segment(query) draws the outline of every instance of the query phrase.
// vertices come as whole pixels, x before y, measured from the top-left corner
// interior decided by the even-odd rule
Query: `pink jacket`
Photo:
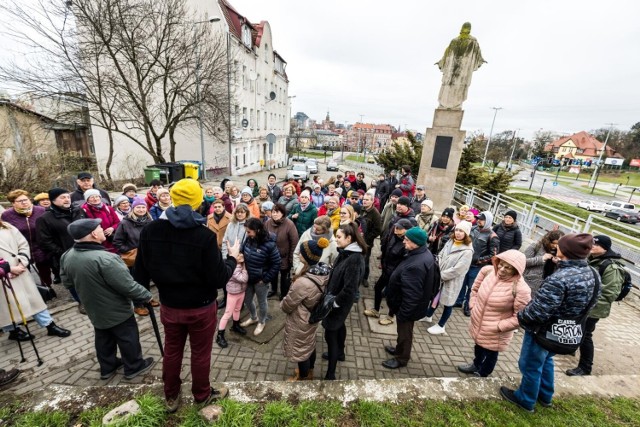
[[[531,290],[522,277],[526,264],[526,256],[517,250],[508,250],[496,256],[493,261],[493,265],[484,267],[479,273],[473,285],[470,298],[471,318],[469,332],[476,344],[486,349],[501,352],[506,350],[513,336],[514,331],[518,328],[517,312],[523,309],[531,299]],[[497,266],[501,259],[515,267],[518,273],[507,281],[499,279],[497,275]]]
[[[87,218],[97,218],[102,219],[101,226],[104,229],[112,227],[114,230],[113,234],[106,239],[103,245],[109,252],[117,253],[117,250],[112,243],[113,238],[115,235],[115,231],[120,223],[120,220],[116,213],[114,208],[105,204],[102,205],[102,208],[98,209],[86,203],[82,206]]]
[[[247,287],[248,281],[248,273],[244,263],[238,263],[232,275],[226,285],[226,289],[229,294],[239,294],[245,292]]]

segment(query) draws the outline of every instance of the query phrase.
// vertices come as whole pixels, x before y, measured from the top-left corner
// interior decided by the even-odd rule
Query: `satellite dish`
[[[276,99],[276,93],[272,91],[269,94],[270,101],[271,99],[272,101]]]
[[[257,75],[254,71],[250,71],[249,74],[249,78],[252,82],[253,81],[257,80]]]

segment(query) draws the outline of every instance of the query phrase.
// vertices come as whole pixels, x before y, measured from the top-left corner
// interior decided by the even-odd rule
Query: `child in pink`
[[[240,314],[243,303],[248,280],[248,273],[245,267],[243,254],[241,252],[237,258],[237,265],[232,276],[229,280],[226,286],[227,294],[227,301],[225,311],[220,321],[216,342],[221,348],[225,348],[229,345],[225,338],[225,329],[228,322],[233,314],[233,324],[231,330],[242,335],[246,335],[246,330],[240,326]]]

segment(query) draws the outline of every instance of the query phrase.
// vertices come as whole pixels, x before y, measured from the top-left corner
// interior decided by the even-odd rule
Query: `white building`
[[[201,144],[198,125],[182,126],[176,132],[177,138],[175,160],[201,160],[201,145],[204,145],[204,158],[207,169],[230,170],[232,175],[239,175],[286,165],[286,143],[289,126],[290,108],[288,94],[288,80],[285,70],[287,62],[274,50],[270,25],[266,20],[255,24],[238,12],[226,0],[189,0],[189,5],[202,25],[211,25],[212,31],[224,32],[231,72],[229,78],[230,114],[231,130],[222,125],[215,137],[204,132],[204,144]],[[111,172],[112,178],[130,178],[141,176],[144,168],[153,163],[152,158],[141,148],[124,137],[114,134],[114,146]],[[109,139],[107,131],[94,125],[92,129],[99,172],[104,173],[109,155]],[[163,151],[168,162],[169,145],[163,142]],[[275,143],[269,144],[266,137],[270,134],[274,135]],[[216,18],[220,19],[216,22],[205,22]],[[128,126],[125,121],[120,126]]]

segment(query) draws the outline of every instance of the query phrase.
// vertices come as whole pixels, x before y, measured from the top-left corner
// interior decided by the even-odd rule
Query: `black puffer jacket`
[[[78,208],[62,209],[53,204],[42,216],[37,219],[36,224],[37,239],[40,246],[45,252],[50,254],[58,259],[63,253],[74,245],[74,241],[68,232],[67,227],[71,222],[84,217],[84,211]]]
[[[363,280],[365,267],[364,254],[360,248],[360,252],[354,251],[348,247],[344,249],[339,249],[339,254],[333,266],[333,270],[329,279],[328,288],[329,293],[336,296],[335,303],[338,307],[334,308],[322,322],[322,326],[327,330],[337,330],[344,324],[353,304],[358,285]]]
[[[275,235],[269,232],[269,235],[263,243],[259,244],[256,239],[247,237],[242,248],[242,252],[244,255],[245,265],[249,275],[249,279],[248,284],[252,285],[261,281],[264,283],[270,283],[276,276],[280,270],[281,263],[281,259],[279,251],[276,245]]]
[[[113,245],[115,246],[119,253],[127,252],[139,246],[140,235],[143,227],[152,222],[151,216],[145,216],[143,220],[137,221],[127,216],[123,218],[116,230],[113,241]]]
[[[522,245],[522,234],[516,223],[511,226],[507,227],[502,223],[494,226],[493,230],[498,236],[500,241],[498,254],[511,249],[519,250]]]
[[[434,282],[434,258],[425,245],[409,252],[391,275],[387,288],[386,295],[390,313],[396,314],[399,322],[415,321],[421,319],[425,314],[430,302],[438,288]]]

